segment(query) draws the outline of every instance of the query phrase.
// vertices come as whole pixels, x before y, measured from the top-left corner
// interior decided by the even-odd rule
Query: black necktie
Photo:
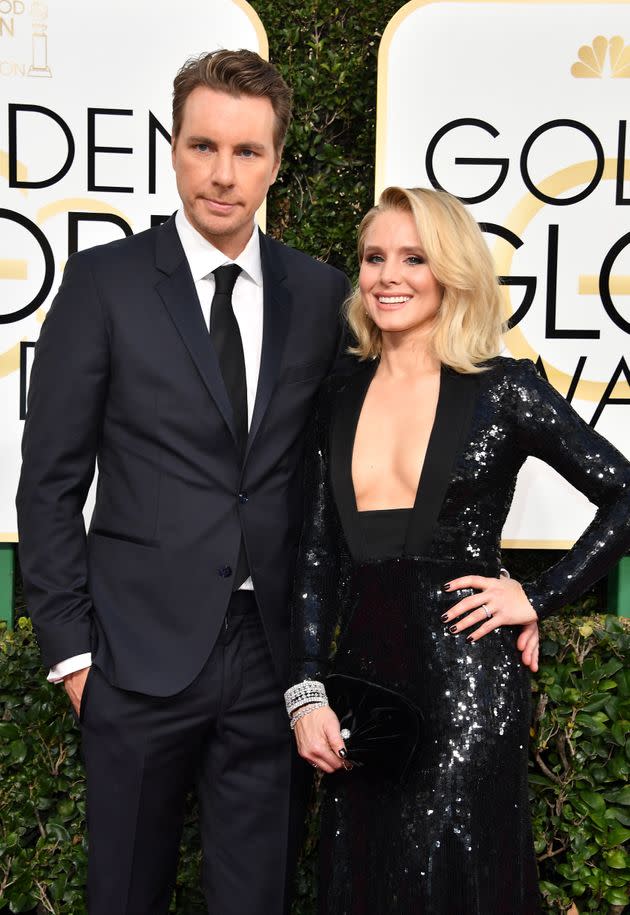
[[[232,294],[236,280],[242,270],[237,264],[223,265],[212,272],[215,278],[215,291],[211,306],[209,329],[211,340],[218,358],[226,389],[232,405],[234,416],[236,433],[241,455],[244,456],[248,432],[247,390],[244,355],[240,330],[232,307]],[[234,590],[238,589],[250,574],[242,537],[241,541],[234,580]]]
[[[225,385],[233,410],[238,444],[243,455],[246,444],[248,428],[247,397],[245,365],[241,335],[232,305],[232,292],[241,268],[234,263],[217,268],[213,272],[216,284],[210,312],[210,335],[220,366]]]

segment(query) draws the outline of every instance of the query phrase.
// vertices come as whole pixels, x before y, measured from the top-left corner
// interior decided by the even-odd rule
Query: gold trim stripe
[[[262,22],[257,13],[247,0],[233,0],[233,3],[244,12],[249,19],[255,30],[259,45],[258,53],[265,59],[269,60],[269,46],[266,31]]]
[[[26,280],[28,275],[28,264],[27,260],[21,259],[3,259],[0,259],[0,279],[9,280]]]
[[[9,178],[9,163],[8,152],[4,150],[0,150],[0,177]],[[25,164],[18,160],[17,163],[17,177],[19,181],[25,181],[28,177],[28,171]],[[19,192],[24,196],[26,196],[28,192],[28,188],[19,188]]]
[[[595,275],[580,275],[578,282],[578,293],[581,295],[599,295],[599,276]],[[611,294],[622,295],[630,295],[630,276],[612,276],[610,279],[610,290]]]
[[[0,354],[0,378],[5,377],[20,369],[20,344],[19,342],[5,352]]]
[[[549,549],[568,550],[575,545],[575,540],[551,540],[517,539],[506,539],[501,541],[501,545],[503,549]]]

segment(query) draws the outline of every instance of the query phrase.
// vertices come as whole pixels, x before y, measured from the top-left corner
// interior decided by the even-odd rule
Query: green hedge
[[[536,710],[530,750],[530,783],[535,842],[547,912],[564,912],[574,903],[580,912],[620,913],[628,902],[630,858],[622,846],[630,840],[630,671],[624,667],[630,641],[630,622],[612,617],[564,618],[543,626],[543,664],[534,684]],[[86,853],[84,783],[79,751],[79,737],[62,690],[45,682],[29,620],[21,618],[15,633],[0,632],[0,910],[6,905],[9,911],[83,915]],[[172,910],[180,915],[191,910],[204,911],[199,892],[199,844],[192,804],[186,823],[176,895]],[[298,875],[294,915],[313,915],[315,889],[313,877],[317,826],[313,818],[307,849]]]
[[[377,3],[333,2],[329,0],[305,0],[299,4],[281,0],[253,0],[252,4],[266,27],[270,46],[270,57],[294,90],[294,120],[287,139],[280,176],[270,193],[268,201],[268,231],[288,244],[298,247],[343,269],[353,278],[356,274],[356,228],[361,217],[373,203],[376,99],[376,64],[379,42],[386,24],[403,3],[398,0],[381,0]]]

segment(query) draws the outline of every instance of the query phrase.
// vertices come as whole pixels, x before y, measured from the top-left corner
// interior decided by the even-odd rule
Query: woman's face
[[[433,324],[441,303],[442,289],[426,263],[422,246],[412,214],[404,211],[388,210],[374,217],[366,233],[364,255],[360,266],[359,285],[365,310],[383,333],[389,333],[429,330]]]

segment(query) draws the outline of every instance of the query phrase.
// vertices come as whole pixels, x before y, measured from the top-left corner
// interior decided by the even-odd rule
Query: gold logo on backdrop
[[[0,0],[0,77],[53,77],[48,57],[49,0],[4,0]]]
[[[630,78],[630,45],[626,45],[622,36],[615,36],[609,39],[602,36],[598,36],[592,40],[592,45],[582,45],[577,52],[578,59],[571,68],[571,74],[577,78],[591,78],[595,79],[609,76],[613,78]]]
[[[31,6],[32,24],[32,53],[31,64],[28,71],[28,77],[51,77],[52,73],[48,61],[48,8],[47,3],[40,0],[34,0]]]

